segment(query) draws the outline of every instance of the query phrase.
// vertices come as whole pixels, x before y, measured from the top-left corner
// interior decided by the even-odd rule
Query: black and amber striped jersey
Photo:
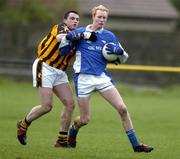
[[[52,67],[60,69],[64,71],[65,71],[72,60],[75,54],[75,50],[71,50],[66,56],[61,56],[59,49],[59,43],[56,38],[57,35],[60,34],[64,34],[68,32],[69,32],[69,30],[65,23],[61,24],[58,24],[53,26],[50,33],[42,40],[38,46],[38,58],[39,60],[44,62]]]

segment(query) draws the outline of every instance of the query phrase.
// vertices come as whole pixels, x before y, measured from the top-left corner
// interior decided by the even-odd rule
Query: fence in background
[[[109,70],[117,81],[128,82],[126,83],[149,84],[155,84],[162,85],[175,83],[179,83],[180,79],[180,73],[169,71],[168,72],[158,71],[154,72],[150,71],[147,72],[147,67],[149,66],[156,67],[154,66],[176,67],[180,67],[180,47],[179,43],[180,39],[180,31],[172,32],[152,32],[114,31],[119,38],[122,44],[125,49],[129,54],[129,59],[126,66],[120,65],[121,70]],[[31,26],[13,25],[15,26],[4,25],[0,25],[1,34],[0,35],[0,76],[4,76],[6,75],[10,76],[21,77],[31,79],[31,71],[32,63],[37,55],[37,45],[41,40],[48,32],[51,26],[35,25]],[[67,71],[70,75],[72,72],[72,67]],[[146,70],[137,71],[143,68],[146,68]],[[142,66],[137,69],[138,65],[144,65]],[[128,69],[123,69],[123,67],[128,67]]]

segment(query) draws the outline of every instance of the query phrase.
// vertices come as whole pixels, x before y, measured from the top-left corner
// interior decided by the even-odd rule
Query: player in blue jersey
[[[76,117],[73,124],[70,128],[69,133],[69,143],[71,147],[76,147],[76,137],[80,128],[85,125],[87,125],[90,119],[90,111],[89,109],[90,105],[89,103],[91,95],[94,91],[98,91],[116,110],[119,114],[121,118],[123,126],[135,152],[151,152],[153,149],[153,147],[140,143],[139,142],[136,136],[135,131],[133,128],[132,122],[126,106],[121,96],[118,91],[113,84],[111,76],[106,72],[106,68],[107,62],[102,54],[102,49],[104,45],[108,43],[106,50],[109,54],[118,54],[121,62],[125,62],[128,58],[128,54],[124,50],[116,37],[112,32],[105,29],[104,26],[107,20],[109,11],[107,8],[102,5],[98,5],[92,9],[92,15],[93,23],[85,27],[78,28],[71,32],[67,34],[65,38],[61,42],[60,47],[61,53],[66,54],[71,47],[74,47],[76,50],[76,59],[73,66],[75,72],[74,76],[74,80],[76,91],[77,99],[80,111],[80,117]],[[114,44],[109,43],[109,42],[113,42]]]

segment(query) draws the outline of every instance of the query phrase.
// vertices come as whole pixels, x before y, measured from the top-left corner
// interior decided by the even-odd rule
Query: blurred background
[[[77,10],[80,14],[80,26],[86,25],[91,23],[91,9],[96,5],[102,4],[110,9],[110,13],[107,25],[107,28],[113,31],[118,37],[123,46],[128,53],[130,57],[127,64],[134,65],[157,66],[167,66],[180,67],[180,0],[67,0],[0,0],[0,77],[9,76],[21,80],[32,80],[31,69],[32,63],[37,56],[37,47],[42,38],[48,34],[52,26],[53,25],[62,22],[64,12],[68,10]],[[109,70],[115,79],[122,82],[134,84],[152,85],[161,86],[172,84],[178,84],[180,80],[180,72],[161,72],[129,70]],[[72,79],[72,67],[67,71]]]

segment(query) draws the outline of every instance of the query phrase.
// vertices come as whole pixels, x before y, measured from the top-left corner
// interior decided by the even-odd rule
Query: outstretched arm
[[[73,47],[73,46],[72,42],[66,39],[66,37],[63,37],[60,41],[59,49],[60,53],[60,55],[64,56],[68,54]]]
[[[75,41],[82,39],[87,40],[89,40],[93,42],[97,41],[97,37],[95,32],[87,32],[87,31],[80,33],[75,30],[70,32],[66,35],[66,39],[72,42]]]
[[[87,32],[87,31],[80,33],[75,30],[73,31],[72,31],[68,33],[67,34],[66,36],[61,39],[59,47],[60,53],[63,56],[67,54],[68,54],[69,51],[73,48],[74,44],[75,43],[79,40],[81,39],[88,40],[92,41],[93,42],[97,41],[97,37],[95,32]]]

